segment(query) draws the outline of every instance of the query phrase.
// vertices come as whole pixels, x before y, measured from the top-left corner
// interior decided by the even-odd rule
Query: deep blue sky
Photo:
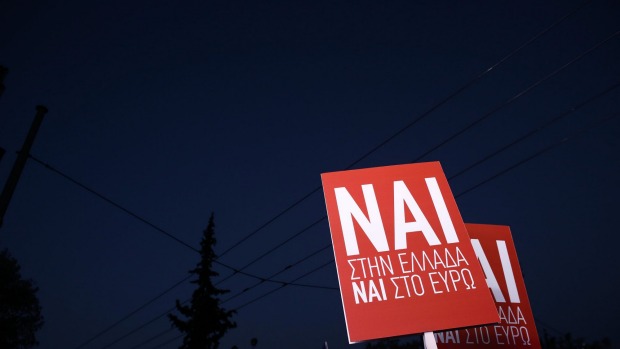
[[[584,2],[580,1],[475,1],[303,1],[297,2],[185,1],[72,1],[45,2],[8,0],[0,3],[0,63],[10,69],[0,101],[0,146],[8,151],[0,163],[0,180],[3,184],[35,113],[35,104],[45,104],[49,109],[31,154],[196,248],[211,211],[216,214],[217,252],[222,253],[318,186],[321,172],[342,170]],[[620,118],[616,117],[593,129],[589,125],[619,113],[620,87],[572,112],[567,111],[620,82],[620,37],[613,38],[551,76],[556,71],[619,30],[620,2],[594,0],[358,163],[353,168],[439,160],[449,177],[558,116],[559,121],[449,182],[455,196],[569,136],[568,140],[456,199],[465,222],[511,225],[539,331],[569,333],[592,340],[608,336],[618,345],[618,243]],[[0,247],[9,249],[22,265],[23,276],[36,280],[46,322],[39,336],[42,349],[74,348],[183,278],[199,259],[195,252],[31,160],[24,172],[0,232]],[[259,337],[259,347],[317,349],[326,339],[332,348],[348,348],[335,267],[331,264],[295,282],[316,287],[288,286],[238,309],[237,326],[220,346],[248,348],[250,338]],[[220,258],[221,263],[240,268],[326,215],[320,191]],[[325,219],[247,268],[249,274],[266,277],[331,243]],[[187,282],[84,347],[99,349],[190,296],[193,287]],[[334,258],[330,247],[276,277],[289,282]],[[171,327],[163,317],[111,348],[129,348]],[[266,282],[223,304],[232,310],[280,286]],[[219,284],[236,295],[257,282],[253,277],[237,275]],[[420,159],[425,153],[485,115],[485,120]],[[151,348],[177,335],[172,331],[142,347]],[[550,76],[523,95],[518,95],[545,77]],[[222,278],[232,272],[220,266]]]

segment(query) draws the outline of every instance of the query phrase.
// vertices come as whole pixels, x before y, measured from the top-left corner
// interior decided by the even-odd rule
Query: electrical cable
[[[513,146],[523,141],[537,133],[563,119],[567,116],[577,111],[619,87],[620,87],[620,82],[619,82],[607,88],[603,91],[585,100],[564,112],[549,120],[542,125],[535,129],[534,129],[509,143],[468,166],[460,171],[454,174],[448,178],[449,181],[467,172],[473,168],[479,165],[497,155],[507,150]]]
[[[291,281],[291,283],[284,284],[277,288],[271,290],[233,309],[235,312],[246,306],[251,304],[287,286],[292,285],[298,285],[295,282],[329,265],[334,263],[333,259],[328,261],[301,275]],[[168,330],[159,333],[156,337],[158,337],[170,331]],[[339,288],[335,287],[326,288],[326,289],[335,290],[339,290]],[[230,298],[221,302],[223,304],[235,297]],[[171,340],[175,340],[183,335],[182,334],[174,338]],[[138,347],[133,347],[130,349],[135,349]]]
[[[70,176],[47,163],[30,154],[28,157],[45,168],[61,176],[81,188],[94,195],[131,216],[153,228],[159,232],[198,253],[200,251],[168,232],[140,216],[100,193],[76,180]],[[155,297],[128,314],[116,322],[110,325],[75,348],[76,349],[82,348],[97,338],[106,333],[121,323],[175,288],[191,277],[191,274],[181,281],[176,283]],[[251,274],[233,267],[221,262],[214,260],[215,263],[233,271],[233,275],[240,274],[245,275],[260,280],[260,283],[266,282],[277,283],[283,285],[288,285],[292,283],[280,280],[275,280]],[[312,288],[325,288],[324,286],[305,284],[294,284],[297,286]],[[305,229],[309,229],[313,226],[319,223],[321,219]],[[291,238],[279,245],[278,247],[293,239]]]
[[[281,242],[280,243],[261,255],[257,257],[239,269],[239,272],[245,269],[271,253],[302,234],[318,224],[324,220],[325,220],[326,216],[323,216],[299,231],[290,237]],[[234,276],[237,273],[233,273],[219,282],[223,282]]]
[[[449,137],[438,145],[418,157],[414,162],[429,154],[433,151],[446,144],[503,108],[524,95],[547,80],[558,74],[565,69],[619,34],[620,32],[616,32],[605,39],[566,63],[562,66],[502,103],[500,105],[484,115],[455,134]],[[119,205],[109,199],[54,169],[50,166],[31,156],[31,158],[49,168],[54,170],[68,179],[117,207],[155,228],[166,235],[173,238],[196,251],[195,249],[158,227]],[[326,216],[324,216],[263,254],[239,269],[234,268],[217,261],[214,262],[224,265],[235,272],[223,280],[223,281],[239,273],[247,275],[243,270],[303,233],[326,218]],[[578,109],[588,102],[587,100],[572,109]],[[614,85],[602,93],[601,95],[618,86]],[[262,281],[267,281],[267,279],[250,275]],[[283,286],[288,284],[282,281],[272,281],[279,283]],[[478,162],[486,161],[490,156]],[[508,145],[504,150],[512,145]],[[554,123],[557,119],[551,121]],[[530,137],[527,134],[525,138]],[[309,286],[307,285],[298,285],[301,286]],[[305,198],[312,194],[308,194]],[[598,96],[592,97],[597,98]]]
[[[136,349],[153,341],[168,333],[172,332],[175,329],[172,327],[167,330],[159,333],[136,345],[130,348],[131,349]]]
[[[594,123],[567,136],[558,142],[552,144],[499,172],[471,187],[455,196],[457,198],[462,196],[499,177],[504,174],[533,159],[540,156],[549,151],[563,144],[569,140],[579,136],[612,119],[620,115],[620,114],[614,114],[614,115]],[[294,279],[288,284],[283,284],[279,287],[271,290],[247,302],[242,304],[234,309],[235,311],[245,307],[289,285],[294,285],[293,283],[310,274],[317,271],[326,266],[334,262],[332,258],[331,260],[308,272]],[[174,307],[131,332],[131,334],[160,318],[168,314],[177,308]],[[583,103],[581,103],[579,107],[583,107]],[[319,251],[315,251],[314,255]],[[190,300],[186,300],[184,304]],[[325,247],[320,250],[326,249]],[[246,292],[245,290],[240,293]],[[593,100],[594,98],[589,99]],[[226,300],[227,301],[233,298]]]
[[[151,324],[176,310],[176,306],[175,306],[158,315],[134,329],[101,348],[102,349],[106,349],[137,332],[143,328]],[[275,290],[278,290],[289,285],[298,286],[300,285],[295,282],[317,271],[333,262],[333,258],[331,260],[288,282],[284,283],[277,288]],[[300,263],[304,261],[331,246],[330,244],[304,257],[295,263]],[[275,292],[273,289],[266,294],[259,297],[243,305],[242,307],[247,305],[274,292]],[[245,289],[237,295],[223,301],[221,303],[227,302],[235,298],[239,295],[247,291],[249,289]],[[338,287],[322,287],[323,289],[334,290],[338,290]],[[185,304],[190,302],[190,298],[185,300],[179,304]],[[276,274],[276,275],[291,268],[286,267],[281,271]],[[260,285],[258,284],[250,287],[251,288]],[[233,309],[236,310],[240,309],[240,307]]]
[[[182,334],[180,334],[170,339],[165,342],[158,345],[154,347],[149,348],[152,349],[158,349],[180,338],[184,335]]]
[[[287,286],[291,285],[295,285],[294,283],[300,279],[309,275],[335,262],[332,259],[319,266],[307,272],[291,281],[291,283],[281,285],[281,286],[272,290],[241,305],[233,309],[234,311],[238,311],[246,306],[255,302]],[[333,289],[338,290],[338,287]]]
[[[471,79],[428,109],[422,113],[412,121],[384,140],[367,152],[347,166],[343,169],[350,169],[407,130],[454,98],[475,84],[490,72],[498,67],[535,41],[576,13],[593,0],[587,0],[553,23],[513,50],[494,64]],[[225,250],[220,255],[221,258],[230,251],[243,243],[286,213],[322,189],[322,186],[318,186],[302,197],[288,206],[282,211],[254,230]]]
[[[619,84],[615,84],[608,88],[604,91],[578,104],[566,112],[552,119],[544,125],[519,138],[506,146],[502,147],[497,151],[473,164],[451,177],[452,179],[462,174],[475,166],[504,151],[511,146],[521,141],[544,128],[557,121],[568,114],[577,110],[596,99],[601,97],[612,90],[618,87]],[[252,264],[259,259],[272,252],[289,241],[298,236],[323,220],[327,218],[324,216],[299,232],[270,250],[242,268],[242,269]],[[84,346],[108,331],[129,317],[145,307],[154,301],[154,299],[147,303],[109,327],[99,333],[94,337],[90,339],[76,348],[80,348]],[[57,172],[73,182],[111,203],[120,208],[121,206],[113,202],[100,194],[85,186],[39,160],[31,156],[34,160]],[[260,280],[259,283],[249,288],[244,289],[241,293],[243,293],[252,288],[274,277],[264,278],[253,276]],[[475,187],[473,187],[458,195],[464,195],[469,191],[475,189]],[[288,283],[281,281],[276,281],[285,287]],[[123,210],[137,217],[136,215],[123,208]],[[236,273],[242,271],[234,269]],[[300,286],[308,286],[313,287],[310,285],[297,285]],[[238,294],[230,299],[229,300],[240,295]],[[553,73],[556,73],[560,70],[557,70]],[[179,285],[177,283],[173,288]],[[565,68],[568,64],[566,65],[561,68]],[[221,281],[222,282],[230,277],[229,277]],[[145,221],[141,217],[140,220]],[[163,293],[167,293],[170,289]],[[546,77],[549,78],[551,74]],[[585,54],[582,54],[579,58]],[[185,281],[188,277],[182,281]],[[162,296],[163,294],[155,298]],[[576,59],[572,61],[573,63]]]
[[[163,317],[169,314],[177,308],[175,306],[171,308],[153,318],[134,329],[126,333],[112,342],[102,347],[101,349],[106,349],[116,344],[126,338],[127,338],[142,329],[158,320]],[[187,299],[179,304],[186,304],[191,300]]]
[[[176,306],[175,306],[158,315],[130,332],[125,334],[114,341],[101,348],[102,349],[106,349],[135,333],[139,330],[170,313],[176,309]],[[272,278],[307,260],[317,254],[332,246],[329,244],[303,257],[295,262],[284,267],[283,269],[268,278]],[[265,282],[267,280],[261,280],[253,285],[244,289],[244,290],[225,300],[221,303],[229,301],[237,297],[251,289]],[[334,290],[339,290],[335,287],[321,286],[312,286],[310,287]],[[123,319],[118,321],[113,325],[108,328],[110,328],[115,326],[130,316],[125,316]],[[180,304],[187,304],[191,299],[187,299]],[[282,285],[290,284],[296,280],[289,282],[282,282]],[[92,338],[87,342],[90,342],[100,335],[96,335],[98,336]],[[303,284],[293,284],[299,286]]]
[[[537,81],[510,98],[506,100],[462,129],[446,139],[416,158],[411,162],[417,162],[434,151],[466,132],[481,122],[487,119],[510,104],[528,93],[546,81],[555,76],[571,65],[573,64],[600,47],[612,39],[620,34],[619,30],[603,40],[599,42],[587,50],[583,52],[563,65]]]
[[[616,32],[609,37],[578,56],[542,79],[527,88],[516,95],[510,98],[463,129],[421,155],[417,158],[414,162],[422,158],[467,131],[493,114],[527,93],[545,81],[556,75],[566,68],[619,34],[620,32]],[[586,5],[590,1],[587,1],[577,8],[557,21],[510,53],[495,64],[481,73],[474,79],[469,82],[418,118],[406,126],[395,133],[394,137],[410,127],[423,117],[431,113],[435,109],[452,98],[466,88],[511,57],[525,47],[547,32]],[[29,155],[30,158],[49,169],[64,177],[68,180],[88,191],[105,201],[144,223],[170,238],[196,252],[200,252],[197,249],[152,223],[97,192],[31,155]],[[322,188],[318,187],[286,209],[278,215],[234,245],[235,247],[257,232],[306,199],[314,193]],[[302,233],[305,229],[296,235],[282,243],[267,253],[260,256],[255,260],[260,259],[271,252]],[[219,264],[233,271],[233,274],[241,273],[244,268],[238,269],[216,261]],[[352,163],[349,167],[351,167],[378,149],[380,146],[367,153],[361,158]],[[264,279],[250,274],[242,273],[246,275],[260,279]],[[220,257],[232,249],[228,247]],[[391,137],[381,145],[383,145],[393,138]],[[312,224],[317,224],[324,218]],[[273,281],[280,283],[280,281]]]
[[[175,236],[169,233],[163,229],[131,211],[107,197],[85,185],[66,174],[28,153],[29,158],[51,171],[59,175],[74,184],[99,198],[136,219],[147,225],[171,239],[195,252],[200,253],[200,251],[186,242]]]
[[[608,87],[604,90],[584,100],[572,107],[571,107],[566,111],[552,118],[543,124],[495,151],[470,165],[448,178],[450,180],[454,179],[493,157],[522,142],[528,138],[536,134],[549,127],[555,123],[563,119],[567,116],[579,110],[600,98],[606,95],[620,86],[620,82]],[[331,246],[330,244],[312,253],[311,256]],[[321,220],[328,218],[324,215]],[[233,298],[239,296],[240,293],[232,297]],[[306,227],[303,231],[310,227]],[[246,289],[242,293],[248,290]]]
[[[620,35],[619,30],[575,57],[566,63],[532,84],[501,103],[490,111],[484,114],[473,122],[463,128],[459,131],[440,142],[440,143],[416,158],[412,162],[417,162],[442,146],[448,143],[469,130],[481,122],[487,119],[499,111],[525,95],[546,81],[557,75],[561,72],[587,55],[591,53],[615,37]],[[239,272],[245,269],[292,240],[300,235],[311,227],[326,219],[327,215],[312,223],[267,252],[261,255],[243,267],[239,269]],[[233,276],[233,274],[228,276],[225,280]]]
[[[307,260],[321,252],[331,247],[331,244],[328,244],[309,254],[297,261],[284,267],[284,268],[274,274],[270,275],[270,279],[278,275]],[[234,295],[222,301],[222,303],[227,302],[258,286],[264,282],[259,281],[259,282],[246,288]],[[337,290],[339,288],[329,287],[323,287],[326,289],[333,289]]]
[[[601,120],[592,123],[586,127],[582,128],[563,138],[559,141],[551,144],[512,165],[480,182],[455,196],[457,198],[462,196],[499,177],[531,160],[532,160],[540,156],[572,139],[574,139],[611,120],[619,116],[620,116],[620,113],[616,113]],[[236,311],[288,285],[281,285],[280,287],[270,291],[254,299],[235,308]],[[293,280],[291,281],[294,282],[308,275],[329,264],[334,262],[333,259],[328,262]]]
[[[151,227],[168,237],[174,240],[196,252],[199,253],[200,251],[173,235],[142,217],[129,210],[112,200],[78,181],[47,163],[30,154],[28,157],[45,168],[61,176],[69,181],[126,213]],[[130,317],[146,307],[184,282],[189,279],[191,274],[164,291],[154,298],[145,303],[116,322],[107,327],[75,348],[76,349],[82,348],[97,338],[106,333]],[[271,282],[285,285],[291,283],[285,281],[275,280],[254,275],[230,266],[216,260],[214,263],[234,271],[233,275],[238,274],[245,275],[260,280],[261,283],[266,282]],[[325,288],[321,286],[298,284],[297,286],[316,288]]]
[[[493,180],[537,157],[551,150],[556,148],[566,142],[570,139],[575,138],[581,135],[603,123],[612,119],[618,116],[620,114],[616,114],[594,123],[587,128],[581,129],[577,131],[577,132],[562,139],[558,142],[552,144],[540,150],[524,159],[501,171],[493,175],[473,186],[455,196],[455,198],[462,196]]]
[[[457,198],[462,196],[522,165],[529,161],[534,159],[574,138],[580,136],[598,126],[618,116],[618,114],[614,115],[598,121],[565,137],[561,140],[542,149],[522,160],[495,174],[462,192],[454,197]],[[619,84],[614,84],[603,91],[583,101],[560,115],[553,118],[542,126],[532,131],[510,143],[511,146],[522,141],[533,134],[549,126],[568,114],[580,109],[618,87]],[[234,311],[239,310],[289,285],[289,282],[271,290],[235,308]],[[334,262],[333,259],[316,268],[292,280],[290,284],[318,270]],[[308,258],[329,247],[330,244],[320,249],[303,258],[300,262]],[[238,294],[221,302],[227,302],[246,292],[248,287]],[[453,178],[464,173],[469,169],[473,168],[473,166],[469,166],[464,170],[451,177]],[[506,146],[491,154],[495,155],[505,150]],[[479,164],[491,157],[487,156],[474,164]],[[163,317],[175,309],[173,308],[160,316],[156,319]],[[285,270],[289,270],[290,266],[286,266],[282,271],[276,273],[276,275]],[[248,288],[250,289],[262,283],[262,281]],[[179,335],[171,340],[176,340],[183,335]]]
[[[63,177],[78,186],[105,201],[133,217],[153,228],[159,232],[179,243],[197,253],[200,253],[200,251],[158,226],[145,219],[126,208],[89,187],[83,184],[61,171],[30,154],[28,157],[45,168]],[[240,274],[257,279],[275,283],[284,284],[288,282],[277,280],[273,280],[245,272],[224,263],[214,260],[214,263],[233,271],[236,274]],[[299,286],[303,286],[312,287],[312,285],[296,285]]]
[[[411,123],[400,129],[400,130],[357,160],[347,167],[349,168],[358,163],[384,145],[412,126],[420,120],[470,86],[496,67],[528,45],[560,23],[591,1],[586,1],[574,10],[560,19],[506,56],[497,63],[486,70],[454,93],[450,95]],[[226,253],[262,229],[316,192],[322,188],[320,187],[314,190],[273,218],[253,232],[231,247],[224,251]],[[103,199],[123,210],[171,238],[195,251],[198,251],[188,244],[175,237],[152,224],[140,217],[119,206],[102,196],[99,196]],[[224,265],[226,264],[218,263],[234,271],[233,275],[241,272],[241,270]],[[252,276],[261,280],[261,283],[266,280],[260,277]],[[282,245],[289,241],[287,239]],[[272,249],[268,254],[275,249]],[[440,144],[439,147],[443,145],[444,144]],[[571,64],[570,61],[567,65]],[[560,70],[564,68],[563,66]],[[281,283],[283,282],[275,281]]]
[[[145,308],[151,304],[191,278],[193,275],[190,274],[182,279],[159,294],[134,310],[123,317],[114,323],[110,325],[81,344],[74,348],[77,349],[81,348],[85,346],[109,331],[118,325],[132,316]]]
[[[414,124],[421,119],[418,119],[413,122],[409,124],[405,127],[363,156],[357,160],[348,167],[346,168],[350,168],[371,154],[382,146],[390,141],[399,135]],[[310,196],[317,192],[322,187],[318,187],[318,188],[311,192],[306,196],[296,202],[293,206],[289,206],[288,208],[272,219],[258,229],[261,230],[275,220],[287,212],[299,203],[305,200]],[[241,273],[249,276],[249,274],[244,273],[240,270],[226,265],[221,263],[218,263],[229,269],[233,270],[234,274]],[[171,235],[167,236],[186,246],[197,252],[197,250],[184,242]],[[137,216],[133,216],[140,220],[158,230],[160,229],[153,225],[152,225],[147,221]],[[260,280],[259,284],[265,281],[272,281],[274,280],[269,280],[271,277],[267,279],[251,275],[251,276]],[[273,281],[282,284],[281,288],[290,284],[283,281]],[[260,257],[259,259],[266,255],[267,255],[280,246],[279,244],[278,246]],[[286,243],[296,237],[295,234],[294,236],[282,243],[282,245]],[[442,103],[446,102],[450,98],[443,100],[443,102],[435,106],[437,107],[441,106]],[[486,71],[482,74],[485,74],[489,71],[495,67],[491,67]],[[226,253],[236,246],[233,246],[225,251]],[[139,307],[135,312],[140,310],[144,307]],[[169,235],[165,231],[161,230],[162,233]],[[125,210],[120,205],[118,208]],[[427,115],[429,114],[423,114],[423,117]],[[119,322],[123,321],[125,319],[121,319]],[[318,222],[312,223],[317,225]],[[432,112],[434,109],[428,112],[428,113]],[[115,204],[111,200],[110,203]],[[105,197],[100,197],[103,198],[105,201]],[[297,233],[300,234],[304,231]],[[296,285],[299,286],[305,286],[303,285]],[[457,94],[461,92],[459,90]],[[501,60],[498,64],[502,62]],[[247,289],[243,291],[244,293]],[[586,4],[584,3],[582,6]],[[244,269],[244,267],[240,269]],[[143,305],[146,306],[147,304]]]

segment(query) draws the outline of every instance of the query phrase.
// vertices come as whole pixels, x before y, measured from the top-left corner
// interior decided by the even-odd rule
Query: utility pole
[[[28,158],[36,135],[45,115],[48,111],[46,107],[39,105],[36,108],[36,114],[26,138],[10,173],[0,197],[0,228],[2,227],[3,219],[11,198],[14,192],[20,177]]]

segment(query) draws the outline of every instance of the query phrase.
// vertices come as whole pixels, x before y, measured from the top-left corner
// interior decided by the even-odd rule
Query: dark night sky
[[[326,215],[320,190],[241,244],[237,243],[320,185],[320,173],[344,169],[384,141],[390,140],[352,168],[437,160],[442,163],[465,222],[511,225],[538,328],[556,335],[567,332],[591,340],[610,337],[617,347],[620,305],[616,295],[620,266],[617,256],[618,169],[620,164],[620,88],[608,90],[620,81],[620,36],[620,1],[578,1],[336,1],[243,2],[239,1],[67,1],[48,2],[7,0],[0,3],[0,63],[10,69],[0,101],[0,146],[8,150],[0,165],[0,181],[4,183],[39,103],[49,108],[31,155],[196,248],[211,211],[216,215],[219,262],[239,269],[271,250],[244,271],[265,278],[293,265],[274,279],[300,283],[282,288],[274,282],[258,283],[253,276],[236,275],[218,284],[235,295],[223,305],[237,311],[238,328],[229,333],[220,347],[248,348],[251,337],[259,337],[259,347],[317,349],[327,339],[331,348],[349,348],[334,264],[331,247],[327,221],[309,226]],[[42,349],[75,348],[185,277],[199,259],[194,251],[34,161],[29,160],[0,231],[0,247],[9,249],[21,264],[23,275],[36,281],[47,324],[39,334]],[[83,348],[101,349],[190,296],[192,285],[185,282]],[[162,317],[110,348],[130,348],[171,327]],[[436,109],[449,96],[576,8],[575,12]],[[457,177],[457,173],[558,116],[558,121]],[[153,348],[178,335],[173,330],[139,348]],[[399,130],[425,114],[424,118],[393,138]],[[220,265],[221,280],[232,272]],[[162,348],[175,348],[179,339]],[[511,167],[548,148],[515,168]]]

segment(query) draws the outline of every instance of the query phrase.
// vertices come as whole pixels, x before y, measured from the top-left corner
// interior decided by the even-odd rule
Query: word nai
[[[368,218],[344,186],[334,189],[342,228],[347,256],[359,255],[359,250],[353,220],[355,219],[377,251],[382,252],[389,251],[387,239],[375,192],[372,184],[365,184],[361,186],[368,214]],[[421,232],[430,246],[440,245],[441,243],[435,232],[404,182],[405,181],[393,181],[394,215],[394,250],[407,249],[407,233]],[[435,177],[425,178],[426,185],[446,239],[447,243],[455,243],[459,242],[458,238],[443,197]],[[406,207],[416,220],[413,222],[405,222],[405,212]]]
[[[512,266],[507,249],[506,242],[502,240],[497,240],[496,244],[498,251],[506,285],[509,297],[511,303],[520,303],[520,299]],[[500,288],[497,280],[484,251],[478,239],[471,239],[475,254],[479,260],[485,275],[487,284],[491,291],[496,303],[505,303],[506,300]]]

